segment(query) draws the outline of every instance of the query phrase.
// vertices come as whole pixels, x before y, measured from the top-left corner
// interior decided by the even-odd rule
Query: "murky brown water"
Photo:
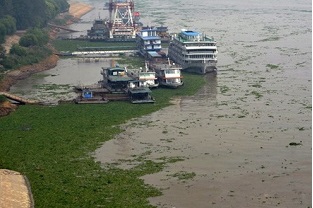
[[[121,168],[128,168],[137,163],[134,158],[145,155],[146,159],[158,161],[163,157],[182,157],[183,161],[171,163],[161,172],[143,177],[146,182],[163,190],[164,195],[150,199],[151,204],[161,207],[193,208],[222,207],[311,207],[311,178],[312,174],[311,163],[312,146],[311,123],[311,79],[312,73],[311,32],[311,1],[210,1],[211,2],[196,0],[191,2],[186,0],[166,1],[154,1],[146,0],[139,3],[139,8],[144,8],[143,15],[147,24],[162,22],[173,32],[183,28],[199,30],[216,37],[219,47],[219,72],[216,78],[208,76],[209,82],[197,95],[175,100],[175,104],[158,112],[131,121],[124,126],[125,132],[113,140],[107,142],[95,152],[97,159],[104,163],[118,163]],[[292,141],[303,144],[298,146],[289,146]],[[178,177],[190,174],[190,178],[183,180]],[[152,11],[152,15],[148,17],[147,11]]]
[[[105,143],[95,153],[96,159],[104,164],[116,163],[122,168],[129,168],[136,163],[135,158],[141,155],[147,159],[159,161],[163,157],[178,157],[185,160],[174,163],[169,163],[163,171],[143,177],[145,182],[162,189],[164,195],[150,199],[151,204],[161,207],[193,208],[222,207],[311,207],[312,199],[311,189],[312,181],[312,127],[311,105],[312,97],[312,17],[311,0],[294,0],[234,1],[224,0],[200,1],[177,0],[169,1],[135,0],[137,10],[142,14],[143,24],[157,25],[162,23],[170,28],[170,32],[176,32],[183,28],[199,30],[215,37],[218,42],[219,52],[219,71],[216,77],[206,76],[209,82],[196,96],[175,99],[173,105],[147,116],[132,120],[123,126],[126,130],[114,139]],[[58,80],[50,81],[57,83],[65,77],[53,76]],[[297,146],[289,146],[291,142],[302,143]],[[94,78],[97,82],[100,77],[98,71]],[[178,177],[191,176],[183,180]]]

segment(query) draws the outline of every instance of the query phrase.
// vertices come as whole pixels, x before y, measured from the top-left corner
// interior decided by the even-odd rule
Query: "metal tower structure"
[[[136,24],[134,22],[134,4],[132,0],[110,0],[109,5],[109,13],[110,17],[108,25],[109,25],[109,32],[110,38],[119,38],[124,39],[131,38],[135,38],[136,33],[138,29]]]

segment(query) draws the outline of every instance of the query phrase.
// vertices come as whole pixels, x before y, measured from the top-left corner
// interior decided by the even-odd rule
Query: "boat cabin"
[[[101,73],[103,76],[103,87],[107,88],[108,89],[113,93],[125,93],[125,92],[127,88],[128,82],[133,80],[133,78],[127,75],[127,72],[125,68],[120,67],[116,66],[117,67],[102,68],[102,72]]]
[[[151,90],[147,87],[141,87],[138,80],[134,81],[130,81],[128,84],[128,92],[131,103],[137,104],[142,103],[154,103],[155,101],[153,97],[151,95]]]
[[[157,80],[156,73],[153,71],[141,71],[143,72],[139,72],[138,77],[139,85],[143,87],[147,87],[152,88],[158,87],[159,84]]]
[[[140,54],[145,57],[147,57],[147,53],[150,51],[154,51],[157,52],[161,50],[162,49],[161,44],[161,40],[160,36],[157,35],[157,29],[151,28],[147,29],[145,29],[136,34],[136,44]]]

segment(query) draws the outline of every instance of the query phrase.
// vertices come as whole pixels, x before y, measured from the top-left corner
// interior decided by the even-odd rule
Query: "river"
[[[182,28],[198,30],[214,37],[218,42],[218,73],[216,77],[205,75],[209,83],[194,96],[178,98],[173,101],[174,105],[143,117],[131,120],[122,127],[126,130],[114,139],[107,142],[95,152],[96,159],[104,164],[111,163],[117,164],[122,168],[128,168],[136,164],[135,157],[144,155],[145,159],[158,161],[162,158],[179,158],[183,161],[168,164],[163,171],[142,177],[145,182],[161,189],[164,195],[149,199],[151,204],[161,208],[254,207],[311,207],[312,201],[312,111],[312,2],[308,0],[213,0],[209,1],[197,0],[190,1],[186,0],[135,0],[135,10],[141,12],[141,19],[144,25],[166,25],[171,32],[177,32]],[[100,79],[100,66],[109,62],[83,64],[73,59],[59,60],[58,66],[54,69],[44,72],[41,78],[38,74],[36,80],[23,80],[11,88],[11,91],[21,92],[28,82],[30,87],[35,81],[41,85],[57,83],[61,84],[94,83]],[[72,26],[82,30],[91,26],[90,20],[106,14],[106,10],[96,9],[83,17],[83,22]],[[84,0],[98,7],[102,1]],[[23,94],[41,93],[38,87]],[[88,74],[85,78],[80,73]]]

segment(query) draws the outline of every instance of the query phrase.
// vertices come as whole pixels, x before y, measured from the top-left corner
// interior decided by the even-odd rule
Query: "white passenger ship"
[[[173,36],[168,49],[168,57],[175,62],[182,66],[182,70],[194,73],[205,74],[209,72],[216,72],[217,56],[218,51],[215,40],[199,32],[187,30],[182,30],[181,32]]]

